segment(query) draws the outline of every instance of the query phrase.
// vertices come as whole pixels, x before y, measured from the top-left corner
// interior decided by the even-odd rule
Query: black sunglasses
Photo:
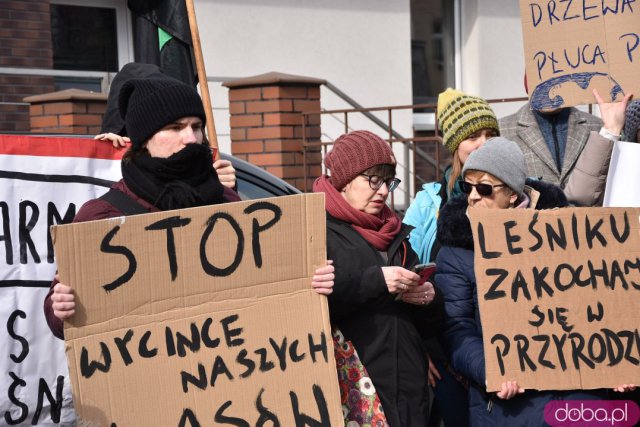
[[[369,185],[372,190],[377,190],[381,188],[383,184],[386,184],[389,192],[393,192],[400,184],[401,180],[397,178],[389,178],[385,180],[383,177],[376,175],[369,175],[362,173],[360,175],[364,177],[368,178]]]
[[[506,184],[500,184],[494,185],[482,183],[474,184],[465,181],[461,181],[461,187],[462,191],[466,194],[470,194],[473,188],[475,187],[477,192],[480,196],[486,197],[491,195],[493,191],[493,188],[498,187],[504,187]]]

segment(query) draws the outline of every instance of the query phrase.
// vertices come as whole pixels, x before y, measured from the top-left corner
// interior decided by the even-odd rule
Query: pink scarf
[[[339,192],[330,182],[327,176],[325,175],[315,180],[312,191],[325,193],[326,203],[326,211],[333,217],[351,224],[356,231],[366,240],[378,250],[382,251],[386,251],[396,235],[400,232],[402,224],[398,216],[385,204],[379,215],[374,215],[362,212],[354,208],[341,196]]]

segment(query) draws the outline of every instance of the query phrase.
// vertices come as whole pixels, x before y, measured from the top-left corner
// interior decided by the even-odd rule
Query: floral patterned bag
[[[343,413],[346,427],[389,427],[378,395],[373,384],[352,343],[344,338],[343,334],[335,328],[332,332],[333,338]]]

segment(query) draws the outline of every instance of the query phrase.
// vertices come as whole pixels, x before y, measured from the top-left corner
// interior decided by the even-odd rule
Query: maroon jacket
[[[77,213],[73,221],[75,223],[105,219],[116,217],[123,216],[123,212],[108,202],[99,198],[88,201],[84,204]],[[49,291],[44,301],[44,312],[49,327],[54,335],[60,339],[64,339],[63,326],[63,321],[55,316],[53,312],[51,297],[53,293],[53,288],[58,282],[55,278],[52,283]],[[115,184],[111,188],[121,191],[137,202],[151,213],[161,211],[156,207],[142,199],[132,192],[126,185],[122,179]],[[224,203],[240,201],[239,195],[234,191],[224,186],[224,194],[223,192]]]

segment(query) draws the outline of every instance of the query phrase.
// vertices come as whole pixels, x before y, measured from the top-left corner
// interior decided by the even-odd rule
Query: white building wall
[[[274,71],[324,79],[330,82],[364,107],[374,107],[392,105],[410,105],[412,101],[411,71],[410,8],[409,0],[197,0],[195,5],[206,70],[210,84],[215,121],[221,150],[230,152],[228,105],[228,90],[219,84],[221,79],[246,77]],[[341,116],[322,116],[323,139],[329,142],[345,132]],[[412,136],[412,114],[410,109],[393,114],[393,127],[404,136]],[[325,88],[321,89],[321,108],[325,110],[353,108]],[[384,137],[386,133],[367,119],[349,116],[349,129],[368,129]],[[397,144],[396,155],[399,160],[399,176],[404,176],[405,156],[401,144]],[[378,114],[380,118],[387,122],[387,114]]]
[[[364,106],[402,105],[411,104],[410,10],[408,0],[198,0],[195,5],[208,78],[218,79],[246,77],[273,71],[326,79]],[[227,90],[212,82],[214,108],[228,107]],[[346,104],[322,89],[322,109],[348,108]],[[410,134],[412,115],[408,112],[393,120],[401,133]],[[219,134],[228,134],[228,120],[223,119],[221,109],[215,118]],[[330,137],[337,137],[343,129],[326,129],[323,121],[323,131],[331,133]]]
[[[521,97],[526,96],[523,80],[525,71],[524,60],[524,52],[519,10],[519,2],[514,0],[461,0],[460,34],[461,64],[461,90],[488,99]],[[508,104],[493,104],[494,109],[499,117],[512,113],[523,103],[510,103]]]

